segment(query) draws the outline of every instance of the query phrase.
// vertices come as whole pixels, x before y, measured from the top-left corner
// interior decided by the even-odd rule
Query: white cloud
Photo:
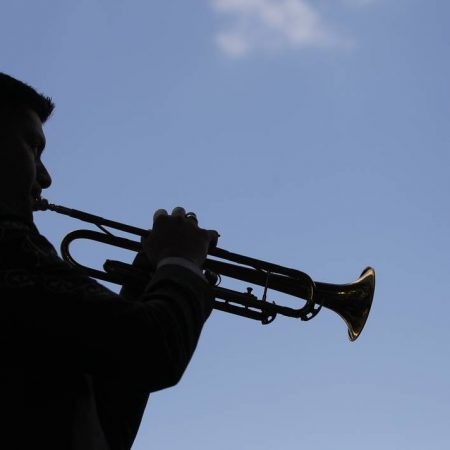
[[[213,8],[220,14],[231,18],[232,22],[228,27],[217,33],[216,42],[220,49],[231,57],[242,57],[254,50],[273,51],[288,48],[323,47],[348,47],[353,43],[333,31],[324,22],[317,10],[312,7],[306,0],[211,0]],[[372,0],[349,0],[363,2]]]

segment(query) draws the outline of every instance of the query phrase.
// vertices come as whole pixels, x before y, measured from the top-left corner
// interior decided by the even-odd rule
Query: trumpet
[[[324,307],[338,314],[346,324],[350,341],[355,341],[361,333],[367,320],[373,300],[375,285],[375,270],[371,267],[365,268],[358,279],[348,284],[333,284],[314,281],[310,276],[301,271],[231,252],[220,248],[216,247],[209,250],[203,269],[205,276],[212,286],[213,302],[214,309],[260,321],[263,325],[271,323],[278,314],[306,321],[311,320]],[[114,235],[108,228],[117,230],[144,238],[148,234],[147,230],[110,220],[78,210],[52,204],[44,199],[36,200],[34,209],[42,211],[50,210],[97,226],[101,231],[87,229],[74,231],[66,235],[61,242],[61,254],[63,259],[71,265],[90,277],[121,285],[146,286],[151,276],[128,263],[107,259],[103,265],[103,271],[84,266],[75,260],[68,249],[74,240],[84,239],[96,241],[135,252],[142,251],[142,242]],[[263,287],[263,295],[259,298],[254,295],[252,287],[247,287],[245,293],[220,286],[222,277],[227,277]],[[268,291],[275,291],[302,299],[305,303],[297,309],[268,300]]]

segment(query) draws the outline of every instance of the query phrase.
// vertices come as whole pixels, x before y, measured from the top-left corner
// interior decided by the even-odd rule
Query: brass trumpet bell
[[[361,333],[367,320],[371,307],[373,299],[375,287],[375,272],[373,268],[367,267],[362,273],[360,277],[352,283],[341,285],[335,285],[324,283],[320,283],[320,289],[318,289],[318,297],[317,301],[327,308],[337,313],[345,322],[348,328],[348,336],[351,341],[355,341]]]

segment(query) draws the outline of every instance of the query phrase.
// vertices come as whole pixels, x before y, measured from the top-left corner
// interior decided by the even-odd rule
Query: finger
[[[186,213],[184,208],[182,207],[175,207],[172,212],[172,216],[186,217],[185,216]]]
[[[154,213],[153,218],[153,222],[154,222],[162,216],[167,216],[168,214],[166,210],[164,209],[159,209]]]
[[[207,230],[210,239],[209,248],[211,249],[216,247],[218,243],[218,239],[220,236],[220,234],[215,230]]]
[[[147,230],[146,234],[142,236],[141,237],[140,241],[142,245],[146,240],[150,240],[152,238],[153,230],[149,229],[151,230]]]
[[[188,212],[185,214],[185,218],[197,224],[198,222],[197,215],[193,212]]]

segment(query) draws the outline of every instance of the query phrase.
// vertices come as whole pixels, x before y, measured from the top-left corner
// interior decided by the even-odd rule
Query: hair
[[[44,123],[50,116],[55,106],[51,98],[39,93],[33,88],[25,83],[14,78],[4,73],[0,73],[0,114],[11,111],[19,110],[23,108],[28,108],[37,113],[42,123]]]

